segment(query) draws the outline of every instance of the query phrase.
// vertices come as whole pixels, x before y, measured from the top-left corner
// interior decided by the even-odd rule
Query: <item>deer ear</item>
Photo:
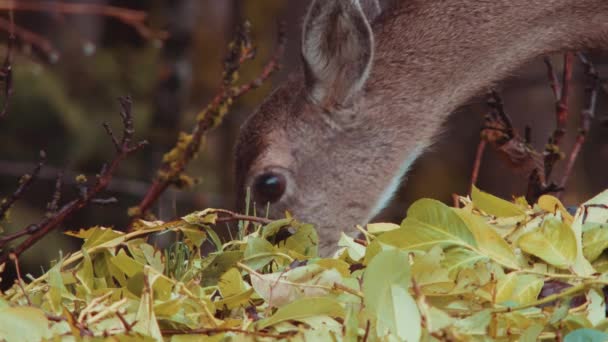
[[[360,0],[360,4],[362,9],[368,20],[368,22],[373,23],[376,18],[381,14],[382,10],[379,0]]]
[[[371,69],[373,57],[374,43],[373,32],[358,0],[315,0],[311,6],[306,19],[303,31],[302,50],[308,96],[314,102],[324,107],[341,106],[347,105],[361,89],[367,79]]]

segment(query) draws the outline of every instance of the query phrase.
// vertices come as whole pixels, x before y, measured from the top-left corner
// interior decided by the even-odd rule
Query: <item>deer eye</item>
[[[281,199],[285,191],[286,187],[286,180],[284,176],[280,174],[272,172],[268,172],[260,175],[256,178],[253,187],[254,192],[254,196],[256,200],[259,204],[274,203]]]

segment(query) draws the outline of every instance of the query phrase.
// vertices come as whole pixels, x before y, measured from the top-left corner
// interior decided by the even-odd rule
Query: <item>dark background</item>
[[[48,163],[37,182],[11,211],[9,219],[0,224],[6,233],[18,230],[41,219],[52,193],[57,172],[63,169],[66,173],[63,195],[66,201],[75,196],[74,176],[80,173],[94,175],[104,161],[111,159],[114,149],[100,124],[108,120],[117,130],[120,126],[117,97],[131,94],[135,105],[136,137],[149,140],[150,146],[123,163],[107,195],[121,200],[116,206],[86,208],[65,223],[64,229],[79,229],[101,224],[121,229],[128,221],[127,208],[138,203],[159,166],[162,155],[172,147],[180,130],[190,127],[196,114],[213,96],[221,81],[221,62],[236,24],[247,18],[252,24],[259,57],[242,71],[243,80],[255,77],[275,47],[278,20],[286,22],[289,38],[283,68],[265,86],[241,99],[222,125],[209,136],[205,150],[189,168],[189,174],[201,180],[200,184],[185,192],[167,192],[153,211],[160,219],[169,219],[206,207],[232,208],[235,202],[233,195],[232,152],[240,123],[249,115],[275,85],[299,64],[299,27],[309,1],[265,0],[193,0],[107,1],[97,0],[84,2],[116,5],[150,12],[149,26],[167,30],[171,37],[165,42],[143,39],[129,26],[104,17],[15,12],[15,23],[46,38],[53,47],[51,53],[19,40],[14,61],[14,91],[8,117],[0,122],[0,197],[10,195],[16,187],[19,177],[34,167],[41,149],[47,151]],[[416,163],[400,193],[378,219],[399,221],[412,201],[422,197],[431,197],[451,203],[451,194],[466,194],[483,117],[487,110],[484,97],[478,97],[452,115],[436,145]],[[542,58],[520,69],[500,85],[506,107],[520,133],[527,124],[532,128],[533,145],[541,151],[555,125],[553,99]],[[575,205],[608,187],[608,129],[595,122],[583,149],[564,197],[566,204]],[[506,198],[525,193],[527,178],[513,174],[490,148],[485,154],[478,184],[480,188]],[[77,247],[72,239],[56,232],[36,245],[20,258],[26,272],[38,272],[40,265],[47,267],[49,262]],[[585,79],[581,65],[577,63],[574,76],[570,126],[564,144],[566,152],[570,151],[577,133],[578,116],[585,103]],[[591,51],[590,57],[603,75],[608,75],[608,55]],[[602,92],[597,113],[605,117],[607,98]],[[560,179],[564,167],[563,163],[557,165],[556,179]],[[552,56],[557,69],[561,70],[561,56]],[[7,32],[0,30],[0,35],[6,42]]]

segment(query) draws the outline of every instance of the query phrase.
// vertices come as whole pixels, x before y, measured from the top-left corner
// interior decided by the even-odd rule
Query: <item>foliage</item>
[[[533,207],[520,198],[510,203],[474,188],[471,197],[460,197],[462,208],[451,208],[435,200],[422,199],[411,206],[402,224],[369,224],[358,240],[344,235],[334,258],[317,257],[317,235],[313,227],[288,217],[271,223],[253,218],[240,224],[239,238],[222,244],[211,228],[221,220],[217,210],[208,209],[172,222],[140,222],[130,234],[98,226],[69,234],[85,241],[80,252],[59,258],[42,276],[19,281],[0,298],[0,335],[8,341],[35,341],[53,338],[126,341],[137,340],[164,341],[225,340],[327,340],[412,341],[465,340],[476,341],[507,340],[533,341],[541,339],[604,341],[608,336],[608,323],[603,288],[608,282],[608,198],[608,190],[579,207],[574,217],[555,197],[543,196]],[[176,234],[178,242],[163,251],[148,240],[152,234]],[[206,254],[200,246],[214,246],[217,251]]]

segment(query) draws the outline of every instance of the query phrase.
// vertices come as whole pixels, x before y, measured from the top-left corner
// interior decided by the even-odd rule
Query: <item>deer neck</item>
[[[375,36],[375,52],[372,72],[364,89],[365,95],[359,100],[366,114],[361,118],[367,124],[358,123],[384,136],[382,153],[390,153],[385,170],[393,170],[393,174],[386,181],[386,187],[369,215],[370,219],[387,204],[400,183],[401,179],[421,152],[433,142],[447,116],[473,96],[482,92],[530,60],[540,55],[561,50],[594,47],[608,42],[608,0],[497,0],[489,1],[467,0],[453,0],[437,1],[421,0],[402,2],[378,20],[373,27]]]
[[[420,0],[416,1],[401,1],[399,5],[379,19],[374,26],[376,48],[372,72],[366,88],[375,102],[391,103],[396,108],[410,108],[414,110],[395,110],[394,116],[401,120],[416,116],[424,119],[431,115],[443,117],[474,95],[507,76],[528,61],[540,55],[561,50],[595,47],[608,43],[608,0],[497,0],[489,1],[467,0],[452,0],[436,1]]]

